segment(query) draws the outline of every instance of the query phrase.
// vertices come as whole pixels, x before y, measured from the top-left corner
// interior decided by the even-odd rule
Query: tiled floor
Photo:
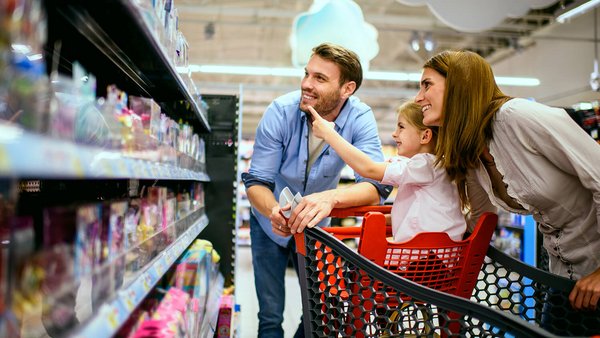
[[[241,305],[241,323],[239,330],[238,338],[253,338],[257,337],[258,323],[257,315],[258,311],[258,303],[254,286],[254,278],[252,265],[251,248],[248,246],[240,246],[237,251],[236,272],[236,302]],[[302,310],[300,290],[297,276],[293,268],[288,268],[286,275],[286,303],[284,313],[284,320],[283,325],[285,338],[292,338],[299,324]]]

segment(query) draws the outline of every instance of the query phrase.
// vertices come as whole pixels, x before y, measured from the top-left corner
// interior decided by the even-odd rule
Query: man
[[[335,122],[337,132],[376,161],[384,161],[375,119],[370,108],[352,95],[360,86],[362,81],[362,68],[356,54],[339,46],[331,44],[321,44],[313,49],[313,53],[305,69],[305,75],[301,83],[301,90],[286,94],[273,101],[267,109],[257,129],[251,166],[248,173],[242,176],[252,208],[250,221],[255,285],[259,303],[259,337],[284,337],[282,328],[285,290],[285,271],[289,257],[296,263],[295,244],[290,235],[316,225],[327,226],[328,216],[333,208],[379,204],[389,195],[392,188],[357,176],[357,183],[346,188],[337,189],[341,171],[345,164],[336,153],[320,140],[312,136],[310,114],[307,106],[313,106],[324,119]],[[299,192],[304,198],[292,212],[287,221],[280,212],[290,210],[290,205],[280,208],[277,199],[280,193],[287,185],[293,194]],[[304,337],[304,332],[301,323],[294,337]]]

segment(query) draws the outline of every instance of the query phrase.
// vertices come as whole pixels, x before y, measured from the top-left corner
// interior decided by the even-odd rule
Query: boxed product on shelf
[[[46,129],[47,114],[49,103],[47,99],[47,91],[49,83],[46,73],[46,62],[44,56],[44,47],[47,35],[47,18],[42,2],[37,0],[27,0],[16,3],[4,2],[0,5],[0,25],[2,32],[0,39],[0,120],[16,123],[29,130],[42,132]]]
[[[176,219],[176,209],[177,201],[175,197],[171,197],[166,200],[165,207],[165,211],[164,215],[167,226],[167,238],[169,242],[173,241],[177,236],[176,229],[174,223]]]
[[[187,315],[190,301],[189,295],[182,291],[176,288],[170,288],[159,304],[158,308],[154,312],[149,320],[145,320],[132,337],[191,337],[189,330],[189,325],[187,321],[188,317]]]
[[[122,285],[125,269],[125,235],[124,231],[126,214],[128,209],[128,201],[124,200],[125,201],[117,201],[109,203],[108,237],[108,241],[107,245],[108,249],[108,260],[111,264],[110,279],[112,283],[111,290],[116,290]]]
[[[151,137],[158,139],[158,135],[160,124],[160,119],[161,109],[159,105],[151,98],[147,98],[135,96],[130,96],[129,101],[130,107],[133,111],[135,113],[142,118],[145,133]]]
[[[140,266],[138,259],[139,254],[137,248],[139,241],[137,229],[141,216],[141,199],[137,198],[133,198],[129,202],[128,208],[124,220],[124,248],[126,256],[125,257],[125,268],[126,274],[130,274],[136,272]]]
[[[76,220],[77,226],[74,251],[75,259],[74,271],[75,277],[78,279],[91,274],[93,268],[99,265],[101,250],[101,204],[92,204],[79,207],[77,211],[77,216]]]
[[[232,330],[232,325],[234,301],[234,297],[231,295],[222,295],[220,301],[219,312],[217,324],[216,338],[230,338]]]

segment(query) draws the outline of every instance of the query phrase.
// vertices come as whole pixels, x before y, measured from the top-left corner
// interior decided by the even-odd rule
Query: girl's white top
[[[398,242],[407,241],[420,232],[446,232],[452,239],[457,241],[461,240],[466,229],[465,217],[461,211],[457,188],[449,179],[444,169],[434,167],[435,156],[427,153],[420,153],[410,158],[400,156],[390,159],[390,163],[387,167],[383,178],[382,183],[399,187],[392,209],[392,225],[394,240]]]

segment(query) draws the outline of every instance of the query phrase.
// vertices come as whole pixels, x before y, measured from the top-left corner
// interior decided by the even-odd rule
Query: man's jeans
[[[258,317],[259,321],[258,338],[283,338],[284,336],[282,325],[285,302],[285,274],[288,262],[291,257],[297,272],[298,272],[294,239],[290,240],[288,247],[282,247],[275,243],[267,236],[254,216],[251,214],[250,221],[251,245],[253,266],[256,292],[258,298],[259,310]],[[302,320],[294,337],[299,338],[304,337],[304,330]]]

